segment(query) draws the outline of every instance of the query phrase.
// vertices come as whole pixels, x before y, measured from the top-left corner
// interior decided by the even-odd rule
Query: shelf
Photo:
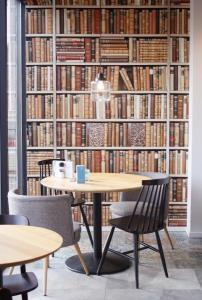
[[[166,150],[166,147],[133,147],[124,147],[120,146],[114,147],[90,147],[82,146],[78,147],[70,146],[71,147],[66,146],[62,147],[58,146],[56,146],[57,150],[80,150],[84,151],[87,150],[116,150],[120,151],[125,150],[158,150]]]
[[[40,176],[36,174],[29,174],[28,173],[27,178],[40,178]]]
[[[57,5],[54,7],[59,8],[64,8],[73,9],[82,8],[86,9],[90,8],[94,9],[92,8],[112,9],[148,9],[166,9],[169,7],[165,5],[100,5],[74,5],[76,6],[70,5]]]
[[[42,147],[34,146],[36,147],[32,146],[27,146],[27,150],[52,150],[54,149],[53,145],[52,147]]]
[[[52,94],[55,92],[51,91],[27,91],[26,93],[27,95],[36,94]]]
[[[42,8],[40,9],[47,8],[53,8],[53,5],[26,5],[26,9],[37,9]]]
[[[53,37],[53,33],[51,34],[46,33],[40,34],[36,33],[32,34],[28,34],[27,32],[26,36],[27,38],[32,37]]]
[[[56,66],[65,66],[65,65],[69,66],[75,65],[88,66],[112,66],[116,65],[121,66],[167,66],[167,63],[159,63],[141,62],[126,62],[122,63],[120,62],[100,62],[102,63],[96,62],[58,62],[57,61]],[[182,65],[181,63],[180,65]]]
[[[56,119],[56,122],[100,122],[118,122],[122,123],[131,122],[167,122],[167,120],[165,119],[72,119],[74,118],[68,119],[58,119],[60,118]]]
[[[168,35],[166,34],[134,34],[124,33],[120,34],[108,33],[95,34],[95,33],[90,34],[76,33],[58,33],[54,36],[59,37],[89,37],[110,38],[114,39],[117,38],[130,37],[143,38],[147,38],[145,37],[152,38],[166,38],[167,40]],[[29,37],[30,34],[26,35]],[[38,34],[37,35],[38,37]]]
[[[160,90],[156,91],[132,91],[125,90],[121,91],[111,91],[111,94],[166,94],[169,92],[165,91],[158,91]],[[63,90],[57,90],[56,93],[59,94],[89,94],[92,92],[90,91],[80,91],[82,90],[74,91],[70,91],[66,90],[62,91]]]
[[[36,66],[34,65],[39,66],[52,66],[53,64],[53,62],[28,62],[27,61],[26,66]]]
[[[54,122],[54,121],[53,117],[52,119],[27,119],[27,123],[30,122]]]

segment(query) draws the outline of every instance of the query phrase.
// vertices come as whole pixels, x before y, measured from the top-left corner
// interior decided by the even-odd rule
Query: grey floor
[[[135,282],[133,266],[128,270],[118,274],[101,276],[87,276],[75,273],[67,269],[64,263],[66,258],[70,256],[74,253],[73,248],[62,248],[50,261],[50,267],[48,277],[48,294],[45,298],[42,294],[43,273],[41,261],[28,266],[28,269],[34,271],[39,281],[39,288],[29,294],[29,300],[47,300],[45,299],[62,300],[132,300],[136,299],[141,300],[149,299],[156,300],[165,300],[169,299],[178,300],[185,300],[189,299],[194,300],[202,300],[202,239],[188,239],[186,233],[182,232],[170,233],[175,243],[175,250],[171,250],[163,232],[162,231],[161,235],[165,253],[169,275],[168,280],[164,275],[158,254],[147,250],[140,253],[140,289],[136,291],[134,282]],[[130,235],[120,232],[116,232],[113,239],[113,248],[125,250],[132,245],[132,240]],[[90,250],[90,245],[87,237],[86,232],[82,232],[82,238],[80,244],[81,248],[84,252]],[[154,244],[153,235],[146,237],[147,241]],[[107,233],[103,233],[103,240],[105,240]],[[15,297],[16,300],[21,299],[21,297]]]

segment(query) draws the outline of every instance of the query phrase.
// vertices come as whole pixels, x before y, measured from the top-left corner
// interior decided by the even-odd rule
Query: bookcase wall
[[[92,172],[133,172],[144,171],[165,172],[171,176],[170,193],[170,205],[168,226],[186,226],[187,176],[189,113],[189,0],[127,0],[123,1],[97,0],[88,1],[82,0],[69,0],[35,1],[30,0],[26,8],[27,107],[27,139],[28,193],[33,194],[40,194],[38,160],[56,157],[67,158],[69,155],[75,164],[85,164]],[[100,69],[112,86],[112,94],[109,102],[98,104],[90,100],[90,84]],[[111,201],[118,201],[119,195],[110,193],[103,197],[103,224],[107,225],[109,214],[109,205]],[[80,195],[87,200],[86,212],[91,224],[92,221],[92,194]],[[75,220],[80,218],[79,211],[74,211]]]

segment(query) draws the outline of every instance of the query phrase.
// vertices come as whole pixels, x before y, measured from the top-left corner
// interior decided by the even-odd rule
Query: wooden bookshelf
[[[70,153],[75,164],[84,163],[94,171],[125,172],[130,171],[148,171],[165,172],[171,176],[170,207],[168,223],[170,227],[186,227],[187,173],[187,160],[189,148],[188,136],[189,114],[189,92],[188,87],[189,59],[189,6],[188,1],[184,0],[181,5],[175,0],[158,0],[154,6],[150,0],[127,0],[124,5],[115,4],[109,5],[110,1],[101,0],[83,1],[81,5],[74,5],[74,0],[58,0],[48,1],[46,5],[35,5],[30,1],[26,8],[31,32],[27,30],[27,70],[35,72],[27,90],[27,118],[29,141],[27,149],[28,153],[28,190],[30,194],[40,193],[37,161],[44,158],[65,157]],[[117,128],[129,128],[137,125],[155,128],[161,124],[164,129],[163,134],[165,140],[161,146],[137,144],[137,138],[130,133],[133,140],[132,144],[105,145],[87,144],[87,137],[88,133],[86,128],[85,145],[58,145],[59,126],[65,128],[65,124],[69,126],[82,126],[91,130],[94,124],[100,124],[101,131],[115,124]],[[97,115],[95,102],[91,104],[89,83],[97,72],[99,67],[103,69],[106,76],[112,83],[112,93],[110,102],[105,108],[102,118]],[[86,19],[87,11],[91,19],[98,13],[101,22],[94,27],[85,28],[84,32],[73,31],[69,24],[58,22],[58,18],[69,13],[73,24],[79,13]],[[152,33],[148,33],[150,26],[140,19],[138,26],[132,31],[133,26],[127,23],[126,19],[129,14],[140,16],[144,14],[149,22],[158,15],[159,21],[159,26],[155,25]],[[117,62],[109,54],[111,49],[101,45],[108,39],[124,45],[125,56],[117,55]],[[106,197],[103,208],[103,223],[107,226],[107,218],[111,201],[118,201],[118,194],[109,193]],[[116,33],[117,29],[112,21],[117,20],[120,9],[125,13],[121,20],[123,27],[123,32]],[[92,195],[86,195],[87,202],[86,210],[90,223],[92,222]],[[123,67],[134,89],[129,90],[120,74]],[[59,72],[68,73],[67,82],[62,88],[58,86],[59,79]],[[75,57],[68,49],[74,41],[81,44],[75,49],[81,54]],[[40,44],[41,49],[47,49],[48,53],[39,53],[40,49],[36,49],[36,43]],[[58,111],[58,104],[63,105],[63,117]],[[86,72],[84,78],[75,74],[75,67],[79,73]],[[52,141],[50,146],[50,136],[44,141],[43,134],[50,135],[50,127]],[[147,79],[146,74],[150,76],[149,88],[144,85]],[[79,220],[80,216],[79,211],[75,210],[75,219]],[[61,23],[65,26],[62,31],[69,30],[68,34],[60,31]],[[76,78],[72,86],[67,84],[72,78]],[[139,76],[139,87],[133,76]],[[107,25],[106,16],[110,18],[111,25]],[[118,75],[118,85],[116,84],[115,69]],[[104,54],[96,54],[101,47]],[[159,57],[154,56],[160,46]],[[86,44],[90,39],[91,46],[87,48]],[[144,141],[149,138],[144,131]],[[100,165],[91,162],[98,159]],[[140,52],[137,57],[137,42]],[[89,73],[88,81],[83,82]],[[148,47],[151,53],[147,56]],[[130,134],[126,130],[123,134]],[[35,146],[31,142],[35,139]],[[40,17],[42,22],[37,23]],[[47,59],[42,59],[45,54]],[[107,138],[105,130],[104,138]],[[131,158],[134,166],[131,166]],[[40,32],[36,31],[39,26]],[[38,145],[37,141],[43,144]],[[98,30],[99,25],[102,30]],[[79,79],[82,84],[78,84]]]

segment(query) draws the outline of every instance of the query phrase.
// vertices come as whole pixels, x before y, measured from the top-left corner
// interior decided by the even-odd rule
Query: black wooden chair
[[[86,215],[84,211],[83,205],[85,204],[85,200],[81,198],[78,198],[78,199],[73,196],[73,193],[69,193],[73,200],[72,203],[71,207],[79,207],[82,216],[83,222],[86,228],[88,236],[89,236],[90,242],[93,248],[93,239],[90,230]],[[38,164],[40,168],[40,180],[51,175],[52,163],[56,160],[60,160],[64,161],[64,159],[49,159],[45,160],[42,160],[38,162]],[[41,185],[41,195],[47,195],[47,188]],[[61,192],[60,191],[56,191],[57,194]]]
[[[38,282],[36,277],[34,273],[32,272],[26,272],[26,268],[25,265],[21,265],[23,266],[20,266],[21,274],[8,275],[4,275],[3,278],[3,284],[4,288],[9,290],[12,296],[22,295],[22,300],[27,300],[28,298],[28,293],[38,287]],[[25,226],[29,225],[29,221],[28,220],[25,216],[15,215],[0,215],[0,225],[25,225]]]
[[[162,246],[159,234],[159,231],[164,228],[164,221],[168,212],[168,198],[167,196],[169,184],[169,177],[162,179],[158,179],[144,180],[142,183],[142,187],[140,192],[134,209],[132,215],[113,219],[109,221],[112,226],[111,230],[106,243],[100,263],[98,267],[97,274],[100,275],[104,261],[112,239],[115,228],[125,231],[134,235],[134,250],[122,253],[112,250],[116,253],[120,255],[124,255],[131,259],[135,259],[135,266],[136,288],[139,288],[139,258],[138,251],[146,249],[150,249],[154,251],[159,252],[166,277],[168,277],[168,274],[165,260]],[[139,236],[143,234],[147,234],[149,233],[155,233],[158,249],[144,242],[139,240]],[[130,257],[128,254],[134,251],[134,258]]]
[[[3,300],[12,300],[12,296],[9,290],[4,288],[0,289],[0,299]]]

